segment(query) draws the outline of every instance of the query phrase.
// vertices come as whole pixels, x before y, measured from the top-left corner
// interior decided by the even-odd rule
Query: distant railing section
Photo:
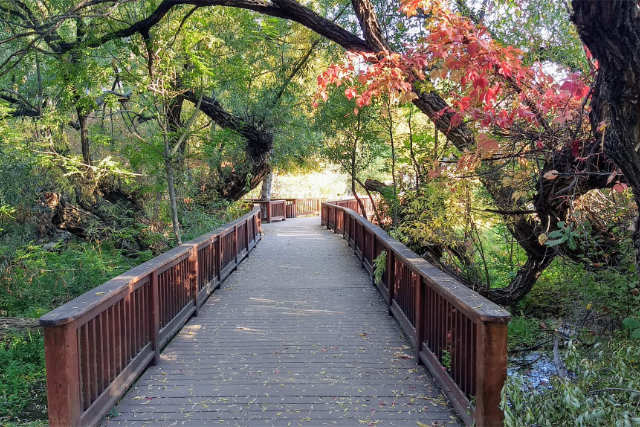
[[[326,202],[327,198],[275,198],[270,200],[249,199],[249,201],[260,206],[261,209],[263,222],[268,222],[282,220],[289,218],[295,218],[301,216],[321,216],[322,204]],[[348,207],[359,212],[361,211],[355,199],[347,199],[336,202],[343,206]],[[368,218],[373,215],[372,203],[368,197],[364,196],[360,196],[365,208]],[[284,200],[285,204],[284,217],[274,214],[282,212],[279,206]]]
[[[277,200],[253,200],[253,203],[259,206],[261,214],[261,218],[263,222],[268,223],[275,221],[282,221],[286,219],[286,207],[287,201],[279,199]]]
[[[319,216],[320,214],[322,203],[328,199],[320,198],[283,198],[287,203],[287,210],[286,212],[287,218],[295,218],[299,216]]]
[[[380,282],[375,284],[389,305],[390,313],[396,318],[406,334],[415,345],[417,360],[425,364],[441,385],[465,423],[481,426],[502,425],[503,415],[499,408],[501,389],[506,378],[507,356],[507,326],[510,316],[508,312],[470,289],[432,265],[399,242],[393,239],[382,229],[363,218],[353,207],[357,207],[356,201],[342,201],[322,204],[321,223],[338,233],[342,233],[354,250],[373,279],[376,259],[382,252],[386,252],[386,266]]]
[[[161,349],[200,307],[206,299],[249,253],[261,238],[260,209],[255,209],[243,217],[215,231],[183,244],[124,273],[43,316],[40,320],[45,332],[45,352],[47,372],[49,424],[53,426],[87,426],[96,425],[148,365],[157,361]]]

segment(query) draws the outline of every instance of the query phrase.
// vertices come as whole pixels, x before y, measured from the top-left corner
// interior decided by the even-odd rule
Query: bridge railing
[[[503,415],[499,408],[501,389],[506,378],[507,356],[507,326],[510,316],[508,312],[465,286],[454,278],[435,267],[399,242],[393,239],[383,230],[365,219],[351,208],[356,204],[354,200],[324,203],[322,207],[321,223],[336,232],[342,234],[352,247],[373,279],[377,257],[386,252],[386,266],[380,282],[375,284],[389,305],[390,312],[397,320],[416,349],[417,360],[425,365],[439,382],[463,420],[468,424],[475,422],[478,426],[502,425]]]
[[[39,323],[44,327],[47,376],[49,425],[54,426],[95,426],[148,365],[157,361],[161,349],[200,307],[206,299],[249,253],[261,238],[260,210],[256,208],[251,212],[215,231],[183,244],[122,274],[43,316]]]
[[[287,203],[287,218],[294,218],[299,216],[316,215],[320,215],[321,207],[323,203],[327,201],[327,199],[321,198],[284,198]]]
[[[265,200],[255,200],[254,198],[253,203],[259,206],[261,213],[261,218],[265,223],[269,223],[275,221],[281,221],[286,219],[286,207],[287,201],[283,199]]]

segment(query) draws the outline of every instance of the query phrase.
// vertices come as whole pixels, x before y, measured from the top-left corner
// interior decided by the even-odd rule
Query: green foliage
[[[448,370],[450,370],[452,365],[452,356],[449,350],[443,350],[442,352],[441,361],[443,366]]]
[[[627,317],[622,322],[624,327],[629,333],[632,339],[640,339],[640,318],[636,317]]]
[[[545,238],[544,244],[549,247],[557,246],[566,243],[569,249],[574,250],[577,248],[577,244],[576,239],[577,233],[572,229],[571,224],[566,223],[563,221],[559,221],[557,224],[558,229],[551,232]]]
[[[567,367],[574,377],[570,379],[553,378],[549,388],[542,391],[530,391],[519,376],[509,376],[503,389],[501,407],[505,412],[505,426],[522,426],[526,425],[549,426],[567,425],[584,426],[630,426],[640,424],[640,346],[633,342],[613,340],[603,344],[597,343],[592,349],[578,350],[570,342],[565,359]]]
[[[10,421],[25,421],[46,418],[46,374],[44,356],[44,346],[42,332],[36,331],[18,334],[11,334],[0,341],[0,424],[4,424]]]
[[[374,260],[374,278],[376,283],[380,283],[384,274],[386,269],[387,257],[387,253],[384,249]]]
[[[521,315],[519,316],[513,316],[508,325],[508,344],[509,350],[532,348],[539,340],[541,336],[540,324],[540,320],[533,317],[528,317]]]
[[[48,251],[38,245],[30,244],[18,249],[0,276],[0,311],[6,316],[37,317],[115,276],[152,257],[150,252],[140,252],[136,258],[123,257],[122,251],[111,246],[85,243],[73,243],[56,251]]]

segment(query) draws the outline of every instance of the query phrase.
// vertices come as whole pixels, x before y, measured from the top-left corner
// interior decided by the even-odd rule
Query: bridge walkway
[[[410,426],[459,424],[459,420],[429,373],[416,360],[407,340],[352,250],[344,241],[330,231],[321,228],[319,217],[290,219],[280,223],[263,224],[264,239],[202,307],[198,316],[191,319],[162,352],[159,363],[148,368],[105,420],[104,425],[146,425],[309,426],[329,425],[344,426]]]

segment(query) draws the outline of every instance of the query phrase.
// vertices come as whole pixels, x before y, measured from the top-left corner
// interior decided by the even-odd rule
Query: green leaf
[[[633,317],[627,317],[622,322],[625,329],[631,330],[635,330],[640,329],[640,319]]]

